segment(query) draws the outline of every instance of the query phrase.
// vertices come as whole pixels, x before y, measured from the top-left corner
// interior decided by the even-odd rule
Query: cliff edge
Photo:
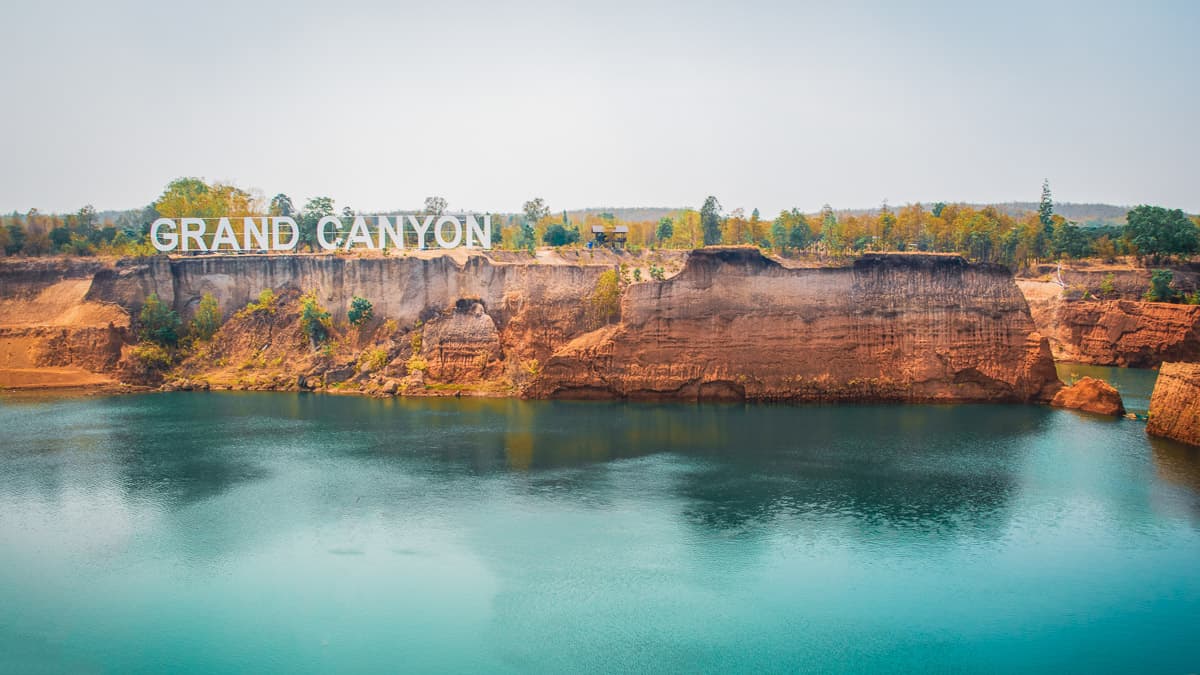
[[[525,392],[533,397],[785,401],[1048,401],[1060,387],[1047,341],[1036,332],[1024,299],[1006,268],[968,263],[959,256],[930,254],[878,254],[864,256],[845,268],[787,269],[750,247],[715,247],[693,251],[680,275],[662,282],[630,285],[621,302],[620,322],[576,338],[554,354]]]
[[[1163,363],[1152,394],[1147,425],[1147,433],[1176,440],[1200,447],[1200,363]]]

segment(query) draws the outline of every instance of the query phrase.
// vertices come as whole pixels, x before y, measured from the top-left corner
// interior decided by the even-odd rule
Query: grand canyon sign
[[[459,247],[491,249],[491,216],[423,215],[399,215],[395,216],[358,216],[350,217],[325,216],[318,221],[316,229],[316,244],[323,250],[349,249],[355,247],[375,249],[406,247],[406,231],[411,231],[410,245],[422,250],[436,245],[444,250]],[[279,251],[295,250],[300,240],[300,228],[292,217],[241,217],[241,234],[235,231],[236,218],[192,218],[159,218],[151,225],[150,236],[154,247],[160,252]]]

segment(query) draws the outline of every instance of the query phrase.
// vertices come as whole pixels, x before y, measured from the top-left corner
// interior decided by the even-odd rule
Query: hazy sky
[[[713,193],[726,209],[841,208],[940,200],[990,201],[1035,200],[1046,177],[1059,201],[1148,202],[1200,212],[1200,2],[1057,3],[880,3],[832,9],[832,3],[554,2],[506,6],[491,2],[364,3],[345,0],[308,3],[29,2],[6,0],[0,7],[0,85],[0,210],[66,211],[90,202],[100,209],[145,206],[175,177],[192,175],[291,196],[297,205],[317,194],[364,211],[416,207],[429,195],[445,196],[453,209],[510,211],[539,195],[554,209],[596,206],[696,206]]]

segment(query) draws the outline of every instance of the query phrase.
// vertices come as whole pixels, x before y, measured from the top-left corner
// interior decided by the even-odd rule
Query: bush
[[[178,314],[161,302],[157,295],[152,293],[146,300],[139,315],[140,330],[139,335],[142,339],[164,346],[174,346],[179,341],[179,330],[181,323]]]
[[[1175,296],[1175,291],[1171,287],[1173,280],[1173,272],[1169,270],[1154,270],[1151,275],[1151,284],[1150,288],[1144,295],[1145,300],[1156,302],[1171,302]]]
[[[271,288],[261,290],[257,301],[248,303],[238,315],[243,316],[254,313],[274,314],[276,310],[278,301],[278,297]]]
[[[369,349],[364,350],[360,355],[358,362],[359,372],[374,372],[382,369],[388,364],[388,353],[384,349]]]
[[[598,277],[595,289],[588,299],[588,307],[595,321],[606,324],[610,323],[618,316],[620,309],[620,298],[621,290],[618,272],[610,269],[605,271]]]
[[[372,303],[368,300],[358,296],[353,296],[348,313],[348,318],[351,325],[358,326],[372,318],[373,314],[373,308]]]
[[[1115,279],[1113,273],[1110,273],[1105,276],[1100,285],[1099,290],[1102,296],[1107,297],[1113,295],[1115,292]]]
[[[220,326],[221,320],[221,313],[217,299],[210,293],[205,293],[202,298],[197,308],[191,324],[193,334],[199,339],[206,341],[211,339]]]
[[[142,342],[132,348],[130,354],[139,364],[149,369],[164,370],[168,368],[172,365],[172,360],[168,351],[163,347],[157,344],[150,342]]]
[[[305,335],[314,346],[318,345],[327,341],[329,337],[331,326],[331,314],[319,304],[314,291],[310,291],[301,297],[301,328]]]

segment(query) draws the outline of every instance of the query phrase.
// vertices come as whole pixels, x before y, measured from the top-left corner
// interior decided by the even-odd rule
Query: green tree
[[[1048,230],[1053,227],[1054,223],[1053,218],[1054,213],[1053,208],[1053,204],[1048,179],[1045,179],[1043,183],[1041,196],[1038,209],[1038,218],[1043,227]]]
[[[566,228],[560,223],[553,223],[547,227],[543,235],[543,242],[549,245],[557,247],[566,245],[577,242],[580,238],[579,231],[574,228]]]
[[[771,227],[771,241],[774,248],[780,251],[786,250],[787,244],[787,236],[788,232],[785,217],[782,213],[779,217],[775,218]]]
[[[96,228],[98,220],[95,208],[89,204],[80,208],[75,217],[76,226],[75,231],[80,234],[87,234]]]
[[[295,210],[292,200],[285,193],[278,193],[271,201],[269,207],[269,214],[273,216],[286,217],[291,217],[295,215]]]
[[[309,292],[301,297],[301,311],[300,318],[302,331],[314,347],[326,341],[329,337],[331,325],[331,314],[320,305],[314,292]]]
[[[721,206],[716,197],[710,195],[706,199],[700,211],[704,243],[705,246],[719,244],[721,241],[721,221],[720,214]]]
[[[155,292],[147,297],[139,315],[139,338],[164,346],[172,346],[178,343],[181,322],[177,313],[165,305],[159,298]]]
[[[9,236],[4,248],[6,255],[14,255],[22,250],[25,242],[25,231],[18,221],[13,221],[5,228]]]
[[[1175,297],[1176,293],[1171,287],[1173,280],[1173,272],[1169,270],[1161,270],[1153,270],[1151,276],[1151,286],[1144,296],[1144,299],[1154,302],[1171,302]]]
[[[328,197],[314,197],[308,200],[299,216],[298,223],[300,231],[300,243],[315,251],[317,244],[317,226],[321,218],[335,214],[334,200]]]
[[[365,298],[358,296],[353,296],[347,315],[350,323],[355,326],[359,326],[372,318],[373,314],[373,307],[371,302]]]
[[[215,296],[210,293],[205,293],[199,303],[191,323],[192,332],[198,338],[205,341],[209,341],[220,327],[222,316],[218,301]]]
[[[804,214],[793,208],[789,215],[792,221],[788,236],[788,245],[798,250],[805,249],[814,242],[813,231]]]
[[[827,204],[822,207],[821,214],[822,221],[821,226],[821,239],[829,253],[839,253],[843,250],[845,246],[841,224],[839,222],[836,215],[830,206]]]
[[[65,245],[70,241],[71,231],[66,227],[56,227],[49,232],[49,236],[51,244],[54,250],[62,250]]]
[[[1195,253],[1200,245],[1200,239],[1197,232],[1197,226],[1178,209],[1170,210],[1157,206],[1139,205],[1127,213],[1126,237],[1137,247],[1139,253],[1150,255],[1157,259],[1166,256]]]
[[[674,233],[674,223],[672,218],[668,217],[662,217],[657,225],[656,232],[656,238],[659,243],[664,242],[670,239]]]

